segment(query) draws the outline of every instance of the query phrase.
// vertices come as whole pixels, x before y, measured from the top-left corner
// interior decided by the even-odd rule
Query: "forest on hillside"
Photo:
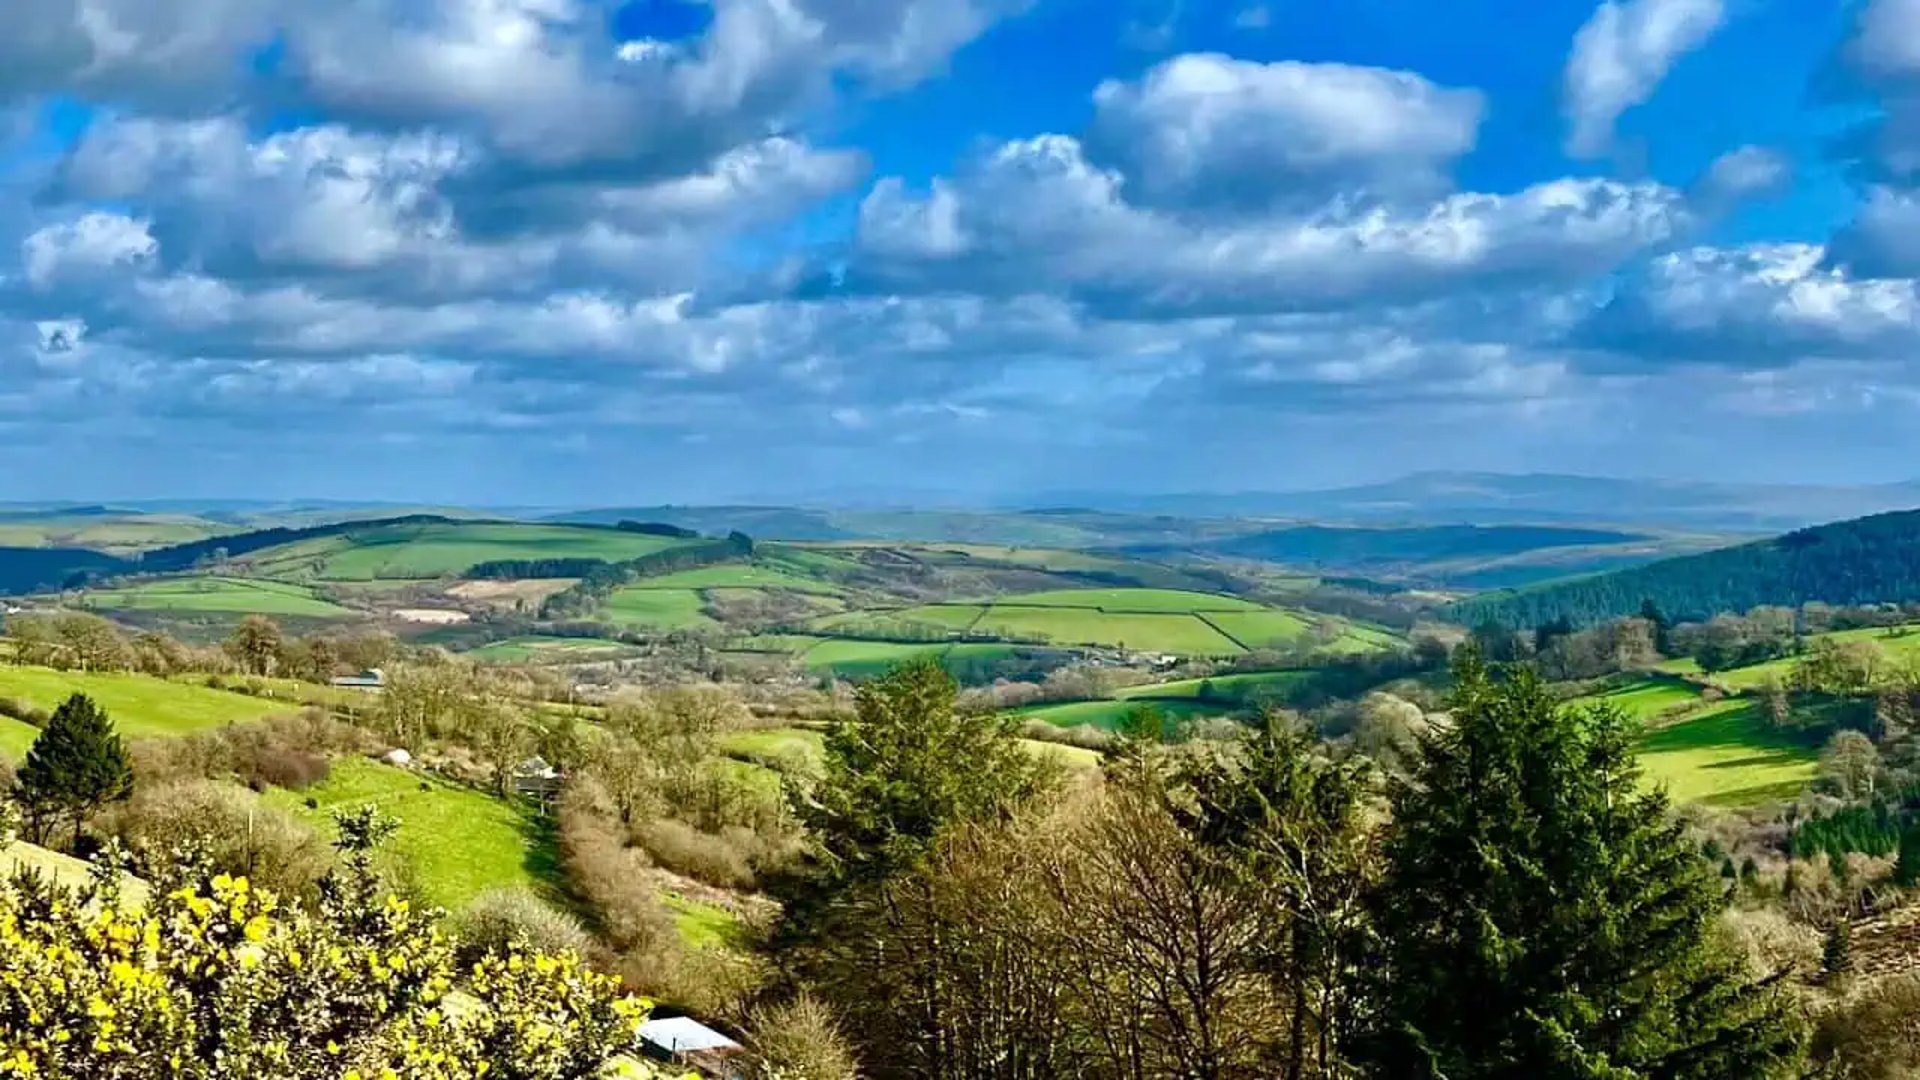
[[[1672,618],[1690,621],[1764,605],[1796,606],[1811,602],[1846,605],[1894,602],[1920,595],[1920,510],[1872,516],[1793,532],[1773,539],[1530,588],[1484,594],[1452,605],[1446,614],[1453,620],[1471,625],[1490,622],[1509,627],[1535,627],[1564,619],[1578,626],[1633,614],[1649,600]]]

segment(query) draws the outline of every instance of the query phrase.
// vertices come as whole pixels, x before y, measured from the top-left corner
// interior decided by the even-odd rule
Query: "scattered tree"
[[[134,779],[128,754],[108,715],[89,698],[76,693],[59,707],[33,743],[18,777],[19,799],[27,810],[34,842],[44,842],[49,827],[63,814],[71,819],[74,843],[77,847],[85,820],[96,810],[110,802],[130,796]]]

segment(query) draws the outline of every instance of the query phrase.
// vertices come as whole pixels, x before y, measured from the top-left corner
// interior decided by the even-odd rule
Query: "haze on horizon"
[[[483,504],[620,505],[881,490],[999,499],[1056,491],[1299,491],[1444,469],[1846,484],[1906,480],[1920,439],[1920,0],[1808,6],[1665,0],[1549,5],[1027,0],[717,0],[34,0],[0,43],[0,499],[303,497]]]

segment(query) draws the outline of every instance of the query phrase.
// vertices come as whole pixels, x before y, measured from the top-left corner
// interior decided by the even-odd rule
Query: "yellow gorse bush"
[[[394,898],[347,921],[287,905],[241,878],[224,876],[165,893],[143,910],[134,909],[108,884],[73,890],[23,875],[0,884],[0,1078],[335,1080],[558,1080],[606,1075],[612,1061],[635,1048],[648,1005],[621,993],[618,980],[589,970],[576,955],[543,955],[513,947],[457,969],[454,948],[432,919]],[[624,1075],[654,1076],[629,1064]]]

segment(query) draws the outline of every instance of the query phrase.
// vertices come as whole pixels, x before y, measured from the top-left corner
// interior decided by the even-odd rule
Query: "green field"
[[[1207,613],[1202,618],[1223,633],[1250,649],[1291,644],[1303,637],[1310,629],[1308,621],[1291,612],[1276,610]]]
[[[1058,645],[1108,646],[1137,651],[1216,656],[1236,655],[1244,650],[1193,614],[1111,612],[1095,608],[994,604],[975,626],[975,630],[1015,638],[1037,637]]]
[[[1603,704],[1615,707],[1633,718],[1643,721],[1652,721],[1671,710],[1702,704],[1700,694],[1694,687],[1679,681],[1656,680],[1638,682],[1603,693],[1578,699],[1578,704]]]
[[[971,628],[987,609],[978,604],[928,604],[908,608],[858,610],[828,616],[811,621],[807,626],[830,632],[879,635],[911,625],[951,633],[961,633]]]
[[[1142,684],[1121,689],[1113,695],[1122,700],[1154,699],[1199,699],[1205,689],[1212,699],[1249,699],[1262,687],[1279,691],[1305,679],[1310,673],[1302,670],[1229,673],[1201,679],[1190,679],[1171,682]]]
[[[216,577],[186,577],[147,582],[119,589],[88,591],[80,601],[86,607],[110,610],[164,611],[246,614],[324,618],[353,616],[353,611],[318,597],[311,589],[288,583],[263,580]]]
[[[1744,806],[1792,798],[1816,775],[1818,748],[1771,730],[1756,702],[1730,700],[1712,705],[1683,720],[1646,732],[1639,745],[1640,762],[1649,781],[1665,784],[1675,802],[1699,802],[1728,806]]]
[[[1094,726],[1113,731],[1130,711],[1143,705],[1150,705],[1169,717],[1184,719],[1232,715],[1232,707],[1182,700],[1099,700],[1028,706],[1013,711],[1012,715],[1022,719],[1039,719],[1060,727]]]
[[[610,597],[602,610],[608,620],[617,624],[642,626],[662,630],[706,628],[717,625],[703,610],[703,600],[699,592],[689,589],[629,588],[618,589]]]
[[[25,722],[10,717],[0,716],[0,757],[16,762],[23,761],[28,751],[38,736],[40,730]]]
[[[633,646],[611,639],[536,636],[517,637],[489,644],[465,653],[468,658],[488,663],[575,663],[624,655],[633,651]]]
[[[697,589],[720,588],[775,589],[823,595],[838,595],[845,590],[831,583],[789,572],[776,566],[744,564],[711,566],[642,579],[632,584],[635,589]]]
[[[530,813],[480,792],[421,774],[354,757],[336,759],[327,781],[301,792],[275,789],[267,798],[325,831],[331,827],[331,813],[372,803],[401,823],[389,847],[406,863],[424,897],[454,913],[488,889],[519,886],[540,890],[553,876],[552,855]],[[308,797],[319,803],[317,809],[305,806]]]
[[[1819,748],[1791,735],[1773,730],[1753,699],[1734,698],[1708,703],[1693,686],[1674,678],[1653,677],[1568,702],[1575,707],[1606,703],[1648,726],[1638,743],[1639,757],[1647,782],[1664,784],[1676,802],[1699,802],[1727,806],[1748,806],[1793,797],[1815,774]]]
[[[595,558],[618,562],[685,544],[686,540],[604,528],[520,523],[419,523],[379,525],[342,534],[300,541],[254,553],[244,560],[259,574],[274,577],[330,580],[431,579],[461,574],[478,563],[501,560],[564,558]]]
[[[1198,611],[1247,612],[1266,611],[1261,605],[1237,597],[1177,590],[1138,588],[1091,588],[1055,590],[994,598],[993,604],[1039,607],[1096,608],[1109,612],[1154,613],[1189,613]]]
[[[288,711],[291,705],[137,674],[63,672],[45,668],[0,666],[0,697],[20,697],[43,709],[52,710],[74,693],[85,693],[109,713],[119,731],[128,737],[173,736],[235,723],[257,720],[274,713]],[[21,733],[0,725],[0,748],[10,749]]]
[[[811,647],[801,655],[802,664],[811,670],[830,673],[845,678],[857,679],[877,676],[906,661],[929,656],[942,656],[950,647],[945,643],[910,644],[887,642],[829,639]]]

